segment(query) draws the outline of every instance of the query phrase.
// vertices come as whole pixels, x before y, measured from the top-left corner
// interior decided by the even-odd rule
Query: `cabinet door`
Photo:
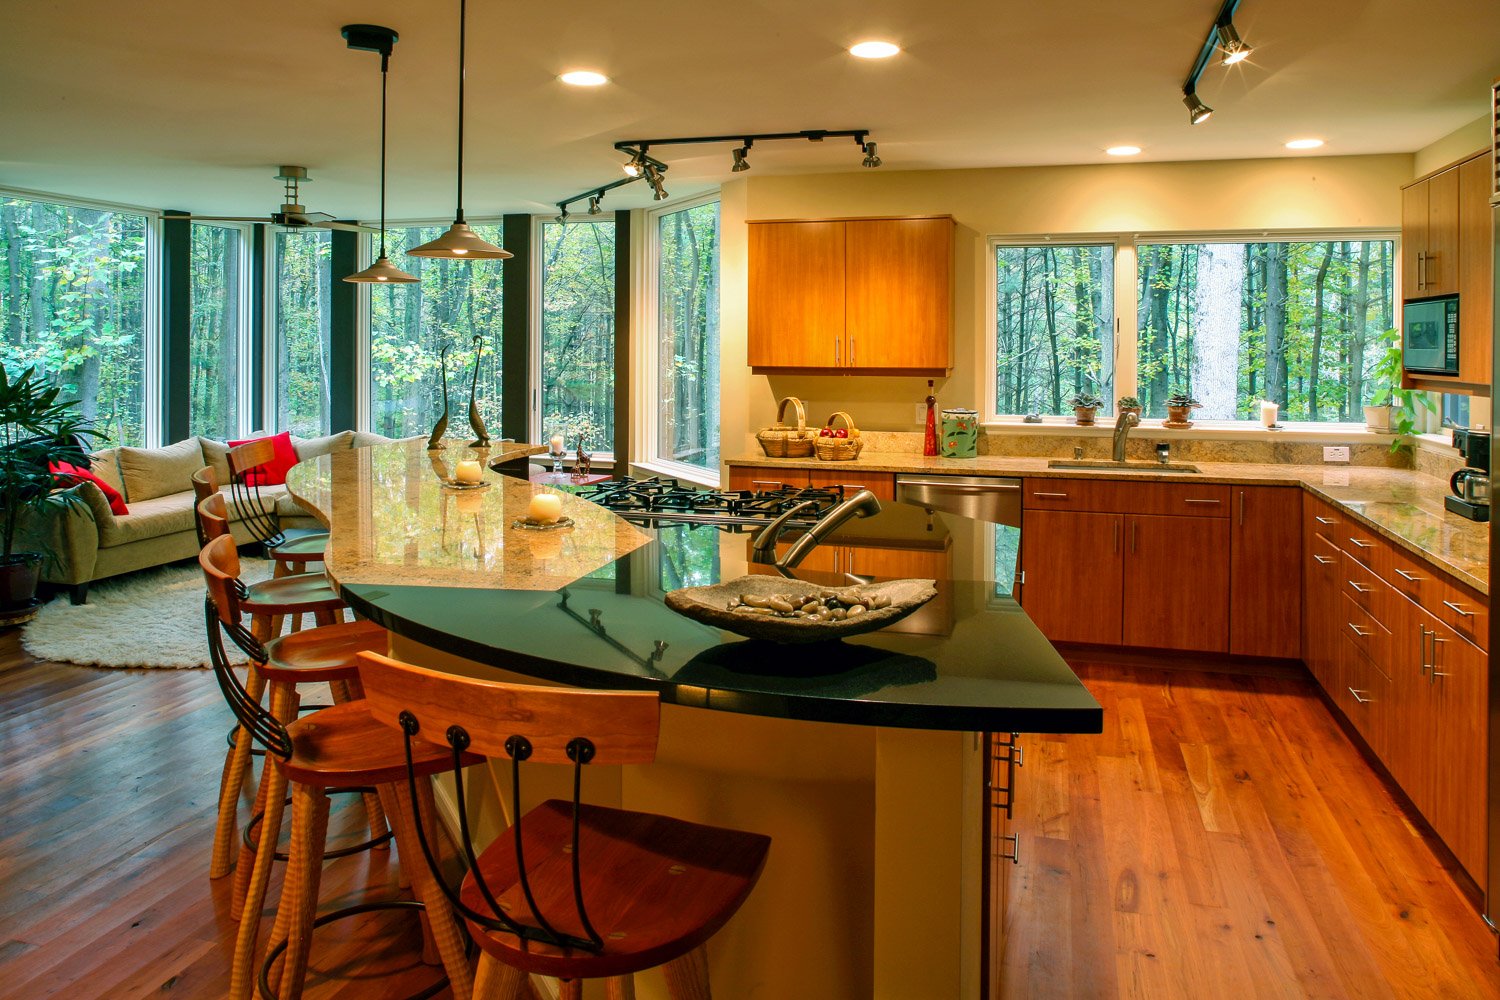
[[[932,579],[936,581],[937,595],[920,609],[902,620],[886,627],[885,631],[910,634],[935,635],[950,635],[953,630],[956,610],[952,582],[952,554],[950,549],[921,549],[868,546],[847,546],[842,549],[840,568],[845,573],[880,579]]]
[[[1128,538],[1124,556],[1123,639],[1125,645],[1203,651],[1227,651],[1229,633],[1229,518],[1131,515],[1126,518]]]
[[[1428,216],[1429,182],[1425,180],[1408,186],[1402,190],[1402,239],[1401,258],[1403,295],[1407,297],[1419,297],[1426,294],[1421,283],[1423,268],[1422,258],[1426,255],[1428,244]]]
[[[1021,606],[1050,640],[1119,645],[1122,639],[1122,539],[1124,518],[1118,514],[1039,510],[1026,512],[1022,526],[1021,561],[1024,582],[1021,588]]]
[[[1301,489],[1286,487],[1233,487],[1231,502],[1230,634],[1229,651],[1234,654],[1286,658],[1301,656]]]
[[[1391,684],[1386,677],[1353,642],[1351,633],[1345,630],[1339,640],[1339,688],[1332,693],[1333,699],[1379,759],[1388,759],[1392,728],[1395,722],[1395,708],[1391,696]]]
[[[845,222],[800,222],[750,224],[749,237],[748,360],[752,367],[834,367],[844,361],[842,338],[845,327]]]
[[[1450,294],[1458,291],[1459,269],[1459,173],[1457,168],[1451,168],[1430,178],[1428,182],[1428,216],[1426,258],[1423,270],[1421,296]]]
[[[846,261],[847,270],[846,365],[854,368],[941,370],[951,369],[952,290],[954,223],[950,218],[930,219],[859,220],[848,222]]]
[[[730,469],[728,488],[734,490],[742,490],[757,492],[777,489],[784,485],[799,487],[807,487],[810,481],[810,470],[805,468],[789,467],[758,467],[736,466]]]
[[[1328,539],[1314,532],[1307,541],[1305,617],[1304,659],[1310,671],[1326,692],[1332,694],[1337,688],[1338,629],[1335,603],[1339,598],[1341,553]]]
[[[1433,731],[1432,807],[1427,814],[1433,827],[1472,876],[1483,886],[1487,878],[1487,852],[1486,829],[1487,760],[1486,723],[1488,700],[1487,655],[1440,622],[1433,620],[1427,640]]]
[[[1488,386],[1491,381],[1492,340],[1489,334],[1493,320],[1493,273],[1492,210],[1489,203],[1490,185],[1490,156],[1484,155],[1466,161],[1458,166],[1458,283],[1460,294],[1460,380],[1466,383]]]

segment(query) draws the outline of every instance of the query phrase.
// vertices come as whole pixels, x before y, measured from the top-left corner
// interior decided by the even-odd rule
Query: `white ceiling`
[[[1284,140],[1311,134],[1329,140],[1318,156],[1413,151],[1488,112],[1488,84],[1500,71],[1500,1],[1480,0],[1245,0],[1235,23],[1256,52],[1240,67],[1209,66],[1198,93],[1218,112],[1205,126],[1189,127],[1179,88],[1218,8],[1218,0],[928,0],[674,0],[519,3],[470,0],[466,204],[470,217],[546,209],[562,198],[621,176],[612,142],[632,138],[756,131],[869,128],[888,170],[1102,162],[1107,145],[1142,145],[1144,161],[1285,156]],[[391,218],[452,218],[456,106],[457,0],[28,1],[7,4],[0,45],[0,185],[204,213],[263,214],[280,204],[277,164],[306,165],[314,181],[303,193],[310,210],[368,219],[377,213],[378,56],[346,49],[338,29],[348,22],[384,23],[402,34],[391,61]],[[749,159],[759,173],[859,170],[853,141],[759,144]],[[728,179],[728,146],[659,148],[674,196]],[[906,52],[882,63],[853,59],[844,47],[866,36],[895,39]],[[565,87],[554,76],[579,67],[603,69],[615,82],[591,91]],[[647,205],[650,192],[640,183],[609,197],[606,207]]]

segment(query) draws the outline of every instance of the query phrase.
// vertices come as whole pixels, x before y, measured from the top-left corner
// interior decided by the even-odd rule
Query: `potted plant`
[[[1142,405],[1137,396],[1122,396],[1117,401],[1117,414],[1133,413],[1138,419],[1142,411]]]
[[[1190,393],[1180,388],[1175,388],[1169,396],[1166,402],[1168,417],[1164,425],[1171,427],[1191,427],[1191,422],[1188,418],[1191,410],[1202,406]]]
[[[1095,422],[1095,416],[1098,409],[1102,404],[1100,397],[1090,392],[1084,391],[1078,393],[1072,398],[1071,403],[1075,413],[1075,423],[1080,426],[1092,426]]]
[[[59,399],[62,388],[29,368],[12,378],[0,368],[0,618],[8,624],[25,618],[19,616],[35,605],[43,553],[16,551],[16,537],[26,514],[40,514],[47,508],[63,508],[84,502],[73,489],[60,489],[51,467],[62,462],[87,470],[91,462],[82,440],[95,434],[92,423],[75,410],[76,401]]]
[[[1373,397],[1371,405],[1363,406],[1367,429],[1373,432],[1395,434],[1391,450],[1395,451],[1405,446],[1405,439],[1415,431],[1417,406],[1432,410],[1432,403],[1424,392],[1400,387],[1405,375],[1400,334],[1395,330],[1389,330],[1380,336],[1379,343],[1385,347],[1372,368],[1372,375],[1380,386]]]

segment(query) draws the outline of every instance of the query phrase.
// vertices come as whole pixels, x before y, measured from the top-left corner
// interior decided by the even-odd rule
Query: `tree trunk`
[[[1265,245],[1263,253],[1265,302],[1264,307],[1265,331],[1265,361],[1266,397],[1289,412],[1288,373],[1286,350],[1286,338],[1288,307],[1287,296],[1288,244],[1278,242]]]
[[[1201,416],[1211,419],[1235,419],[1238,414],[1238,364],[1245,249],[1244,243],[1202,245],[1198,250],[1197,273],[1198,283],[1193,312],[1194,340],[1191,363],[1193,390],[1203,403]]]
[[[1325,288],[1327,276],[1334,250],[1332,242],[1325,244],[1325,251],[1315,276],[1314,285],[1314,303],[1312,341],[1310,365],[1310,380],[1308,389],[1309,411],[1309,420],[1316,421],[1320,419],[1319,410],[1320,370],[1325,309]]]

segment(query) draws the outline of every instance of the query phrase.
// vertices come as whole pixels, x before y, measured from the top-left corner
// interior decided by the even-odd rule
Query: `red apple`
[[[848,438],[848,431],[843,428],[838,428],[833,431],[833,435],[837,438],[844,439]]]
[[[828,437],[833,435],[831,429],[827,427],[820,428],[819,437]]]

